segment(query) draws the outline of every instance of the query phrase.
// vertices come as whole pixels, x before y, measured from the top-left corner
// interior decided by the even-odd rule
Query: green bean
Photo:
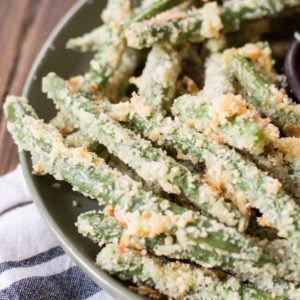
[[[176,43],[185,39],[199,42],[206,38],[218,37],[221,29],[224,33],[238,30],[241,24],[247,22],[255,20],[259,20],[263,18],[276,16],[280,13],[300,6],[299,1],[291,0],[258,0],[252,1],[234,0],[230,0],[225,2],[222,7],[217,7],[215,3],[210,3],[206,4],[201,8],[194,11],[193,10],[182,15],[166,16],[148,21],[131,24],[126,31],[127,42],[130,46],[139,49],[149,47],[158,42],[167,42]],[[205,18],[209,15],[210,19]]]
[[[235,96],[231,92],[233,88],[228,79],[224,81],[223,80],[227,73],[221,70],[223,64],[221,55],[215,54],[207,62],[208,70],[206,77],[208,82],[205,85],[203,92],[200,96],[196,96],[184,95],[175,100],[172,109],[173,114],[178,117],[181,121],[186,121],[193,125],[198,130],[204,132],[209,128],[214,133],[219,136],[224,142],[238,149],[247,151],[253,154],[259,154],[263,153],[266,146],[275,140],[279,138],[279,130],[272,125],[267,123],[259,116],[255,110],[248,107],[246,102],[239,95]],[[210,74],[213,66],[220,66],[215,71],[215,75]],[[214,95],[216,98],[209,98],[209,95]]]
[[[128,122],[135,128],[151,139],[160,143],[176,149],[180,157],[186,158],[196,162],[201,161],[205,161],[207,167],[208,175],[213,184],[225,190],[228,196],[240,209],[245,216],[249,211],[249,203],[260,210],[271,225],[278,229],[280,236],[289,238],[293,244],[296,252],[300,250],[300,244],[299,240],[300,232],[300,221],[297,216],[300,212],[299,208],[296,204],[294,199],[287,195],[283,190],[280,182],[260,170],[252,163],[233,150],[212,140],[211,138],[196,132],[192,129],[182,125],[182,123],[164,117],[158,114],[155,114],[149,118],[137,113],[128,111],[127,115],[123,116],[123,120]],[[106,110],[115,110],[107,103],[103,102]]]
[[[126,95],[127,87],[128,89],[129,80],[133,75],[137,67],[141,60],[142,55],[135,50],[130,48],[126,47],[122,55],[121,59],[120,64],[113,75],[109,78],[108,83],[105,89],[105,93],[109,98],[113,102],[114,102],[120,99]]]
[[[279,234],[284,237],[289,237],[295,247],[295,250],[299,249],[299,230],[300,226],[297,216],[299,213],[299,208],[296,204],[294,199],[287,195],[283,190],[279,181],[269,176],[264,172],[258,169],[254,164],[247,160],[235,151],[190,128],[168,118],[157,116],[147,119],[135,113],[129,114],[127,121],[136,129],[140,131],[151,139],[165,145],[175,148],[178,152],[180,157],[194,161],[205,161],[210,178],[214,184],[225,189],[227,194],[246,215],[249,209],[248,202],[254,207],[258,208],[265,216],[270,223],[279,230]],[[106,102],[106,109],[111,106]]]
[[[288,135],[294,136],[299,136],[300,116],[300,105],[294,104],[283,91],[278,90],[274,85],[268,83],[261,73],[255,69],[247,59],[233,51],[232,53],[228,55],[228,63],[234,75],[238,80],[241,85],[246,91],[250,97],[248,99],[260,112],[268,116],[274,124],[284,131]]]
[[[111,27],[119,27],[119,23],[126,21],[133,13],[133,5],[132,0],[109,0],[106,7],[103,11],[101,15],[104,24],[88,33],[76,38],[71,38],[67,43],[67,48],[83,52],[92,51],[99,51],[103,48],[103,44],[108,42],[111,38]]]
[[[48,173],[54,175],[56,179],[64,180],[72,184],[74,189],[92,198],[96,198],[101,204],[110,204],[107,208],[107,214],[112,214],[118,219],[119,223],[125,224],[126,228],[122,239],[149,236],[170,235],[177,239],[179,244],[183,247],[190,245],[214,251],[222,256],[253,261],[258,260],[262,250],[248,238],[239,233],[233,228],[227,227],[214,220],[164,199],[143,190],[141,184],[133,180],[108,166],[104,160],[89,152],[84,148],[69,148],[64,145],[62,137],[52,125],[44,123],[37,118],[32,108],[24,98],[9,97],[5,105],[5,113],[9,123],[9,129],[20,148],[31,152],[35,163],[34,172],[43,174]]]
[[[220,252],[214,251],[208,247],[203,247],[191,242],[191,235],[188,235],[184,245],[180,236],[176,237],[174,235],[164,234],[154,237],[139,237],[129,238],[125,235],[126,239],[124,239],[125,227],[119,225],[119,224],[115,217],[109,217],[101,213],[97,213],[94,211],[90,211],[79,215],[76,225],[80,234],[89,238],[100,245],[108,243],[117,243],[121,249],[130,248],[142,250],[143,249],[151,251],[156,255],[179,259],[187,259],[191,261],[196,262],[206,267],[221,266],[228,269],[235,268],[235,264],[239,264],[237,259],[233,259],[230,255],[228,256],[224,255]],[[247,261],[241,260],[245,263]]]
[[[122,120],[129,122],[130,125],[141,132],[152,140],[176,149],[180,158],[188,159],[196,162],[205,161],[210,180],[217,186],[224,189],[229,197],[240,209],[246,216],[249,211],[249,203],[260,210],[271,225],[279,230],[279,235],[283,237],[288,237],[294,245],[295,251],[299,251],[300,246],[299,243],[300,222],[297,216],[300,212],[299,208],[294,199],[285,193],[279,181],[271,177],[266,173],[260,170],[251,162],[235,151],[188,127],[183,124],[164,117],[159,115],[155,115],[149,119],[133,112],[129,112],[126,118]],[[114,106],[104,102],[102,108],[108,112],[114,109]]]
[[[217,275],[211,271],[188,264],[177,262],[170,262],[164,259],[152,256],[148,254],[144,255],[140,252],[127,249],[123,252],[115,245],[108,243],[100,252],[97,256],[97,264],[103,269],[112,274],[116,275],[123,280],[130,281],[140,286],[145,285],[152,287],[161,293],[172,298],[184,297],[182,299],[231,299],[235,298],[245,299],[249,298],[254,299],[261,297],[260,299],[273,299],[271,294],[264,293],[244,285],[241,285],[239,281],[233,277],[223,280],[219,279]]]
[[[208,128],[224,142],[238,149],[247,151],[253,154],[259,154],[263,153],[266,146],[271,143],[274,139],[279,137],[279,131],[271,124],[266,124],[258,115],[255,110],[248,109],[246,102],[241,97],[230,94],[209,100],[201,98],[203,97],[186,95],[177,98],[172,108],[173,114],[178,117],[181,121],[186,122],[194,126],[196,130],[206,132]]]
[[[97,152],[100,147],[99,148],[100,145],[98,143],[91,139],[85,134],[80,130],[79,130],[70,134],[65,137],[65,142],[68,147],[75,147],[73,148],[79,147],[83,147],[83,146],[87,147],[88,150],[92,152]]]
[[[130,23],[138,22],[149,19],[155,16],[160,13],[169,9],[186,1],[187,0],[156,0],[158,1],[154,1],[147,6],[146,6],[142,9],[134,14],[130,20]]]
[[[220,11],[215,3],[209,3],[204,5],[204,7],[199,9],[190,11],[186,13],[177,13],[162,15],[148,21],[133,23],[126,29],[125,34],[129,46],[137,49],[141,49],[146,47],[150,47],[159,42],[166,42],[174,44],[183,39],[187,40],[188,39],[199,42],[206,38],[218,37],[217,36],[222,27],[221,18],[218,19]],[[214,13],[216,24],[209,24],[204,21],[206,14],[210,14]]]
[[[298,299],[300,294],[300,287],[292,282],[276,279],[278,272],[276,266],[264,255],[259,262],[254,263],[237,260],[234,261],[228,257],[222,257],[214,252],[205,249],[189,247],[182,248],[178,244],[177,240],[172,239],[166,248],[165,243],[165,237],[147,238],[143,239],[142,243],[136,239],[125,245],[122,240],[123,233],[125,229],[119,225],[116,219],[112,217],[108,217],[101,213],[97,213],[94,211],[89,211],[79,216],[76,223],[79,233],[88,238],[101,245],[109,243],[118,244],[119,250],[126,250],[127,248],[141,250],[145,250],[159,257],[163,256],[168,258],[184,260],[190,261],[205,267],[211,267],[216,263],[222,265],[223,269],[237,274],[244,281],[250,282],[254,287],[263,291],[272,293],[273,297],[281,297],[291,299]]]
[[[222,95],[229,94],[236,94],[236,89],[233,83],[233,77],[230,72],[228,72],[226,65],[221,54],[215,53],[208,58],[205,63],[205,80],[203,89],[201,92],[201,96],[204,98],[211,99],[216,98]]]
[[[250,1],[236,0],[229,0],[224,3],[223,10],[222,20],[225,28],[228,28],[229,31],[235,30],[240,28],[240,26],[243,22],[247,22],[260,19],[273,17],[283,12],[299,7],[300,3],[299,0],[254,0]]]
[[[136,84],[139,89],[139,93],[140,97],[147,100],[148,104],[155,108],[158,111],[163,111],[169,108],[175,93],[176,86],[175,84],[180,72],[180,64],[185,54],[185,50],[177,49],[169,45],[155,45],[150,52],[147,58],[146,64],[141,77],[136,80]]]
[[[119,121],[126,121],[136,130],[143,133],[143,135],[160,144],[176,149],[180,158],[188,159],[196,162],[205,161],[207,169],[208,175],[213,184],[224,190],[228,196],[245,215],[249,214],[249,202],[252,207],[258,208],[269,222],[273,226],[279,230],[279,234],[283,237],[289,237],[294,245],[296,251],[300,251],[300,244],[299,240],[300,232],[300,222],[297,217],[300,211],[294,199],[287,195],[282,188],[281,183],[260,170],[252,163],[244,158],[238,153],[202,134],[175,120],[168,118],[164,118],[161,114],[156,112],[154,107],[154,113],[146,116],[140,113],[136,113],[135,109],[124,109],[126,105],[130,108],[130,103],[117,104],[117,106],[113,106],[103,100],[101,109],[115,116],[114,110],[120,111],[120,106],[122,111],[122,120],[118,117]],[[144,99],[148,101],[151,103],[151,99]],[[151,84],[150,82],[147,88],[150,88]]]
[[[153,17],[157,14],[178,4],[185,0],[158,0],[134,14],[122,24],[114,22],[107,24],[106,29],[107,33],[102,36],[107,37],[102,40],[101,46],[90,63],[90,70],[86,73],[85,78],[87,85],[100,89],[103,89],[108,83],[109,78],[114,75],[120,63],[120,60],[125,47],[124,29],[132,22],[144,20]]]
[[[196,207],[230,226],[236,226],[242,230],[245,228],[247,221],[242,217],[240,213],[230,205],[206,183],[191,174],[189,170],[177,162],[160,149],[154,148],[149,141],[143,139],[113,120],[106,112],[99,113],[100,108],[87,99],[70,91],[66,82],[53,73],[43,79],[43,91],[73,117],[83,131],[93,139],[106,146],[110,152],[114,154],[136,171],[144,180],[159,183],[163,190],[170,193],[185,195]]]

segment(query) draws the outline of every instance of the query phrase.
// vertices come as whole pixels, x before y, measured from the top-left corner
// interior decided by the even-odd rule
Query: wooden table
[[[38,52],[48,35],[59,20],[65,13],[77,0],[0,0],[0,18],[1,22],[0,37],[1,52],[0,59],[0,176],[12,169],[18,164],[18,156],[17,149],[6,129],[6,123],[3,114],[2,105],[7,94],[21,95],[23,85],[30,68]]]

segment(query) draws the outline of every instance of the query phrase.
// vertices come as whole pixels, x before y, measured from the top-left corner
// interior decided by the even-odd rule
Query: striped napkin
[[[62,300],[67,299],[90,299],[113,300],[112,297],[98,287],[73,263],[58,244],[55,238],[44,223],[33,202],[24,181],[20,166],[18,166],[16,170],[1,177],[0,178],[0,300],[13,299],[41,299],[54,300],[58,299]]]

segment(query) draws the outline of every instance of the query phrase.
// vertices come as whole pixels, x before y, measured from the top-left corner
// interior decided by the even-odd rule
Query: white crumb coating
[[[115,274],[121,278],[129,280],[138,285],[147,285],[154,288],[163,294],[176,299],[180,297],[187,297],[184,299],[196,299],[195,294],[203,300],[220,299],[241,299],[239,294],[240,284],[236,279],[232,278],[223,282],[212,272],[199,267],[195,267],[191,265],[178,262],[169,262],[159,258],[149,255],[144,255],[140,252],[127,249],[121,252],[117,245],[107,244],[100,252],[97,256],[97,264],[102,268],[112,274]]]
[[[270,256],[272,260],[276,261],[276,268],[278,276],[287,280],[291,281],[300,282],[300,256],[295,253],[290,245],[286,240],[282,239],[278,239],[268,243],[265,248],[265,253]],[[300,293],[300,288],[299,291]]]
[[[170,105],[170,102],[174,95],[176,86],[175,84],[181,69],[180,65],[182,58],[184,55],[183,51],[178,51],[168,44],[163,45],[155,45],[150,52],[147,58],[146,64],[141,76],[135,80],[135,82],[139,90],[139,94],[142,99],[145,99],[149,106],[152,106],[155,110],[160,111],[164,109]]]
[[[78,130],[66,136],[64,140],[65,144],[69,147],[75,147],[73,148],[80,147],[85,147],[91,151],[95,148],[97,147],[97,143],[96,143],[80,130]]]
[[[210,55],[207,59],[205,63],[205,81],[203,90],[201,94],[202,97],[208,99],[212,99],[220,96],[226,94],[235,94],[235,89],[233,83],[233,77],[227,69],[226,65],[221,54],[218,53]]]
[[[200,33],[203,37],[208,39],[213,38],[218,38],[220,34],[220,32],[223,28],[223,26],[221,18],[221,10],[217,3],[218,2],[211,2],[204,5],[201,12],[202,13],[203,21]]]
[[[82,36],[69,39],[66,45],[67,49],[77,50],[83,52],[93,51],[97,51],[100,47],[101,44],[107,40],[107,36],[108,32],[105,25],[99,27],[94,29],[90,32],[85,34]]]
[[[132,10],[131,0],[109,0],[106,6],[101,15],[102,20],[106,23],[113,22],[117,22],[115,21],[121,22],[125,20],[131,15],[133,11]]]
[[[277,145],[279,149],[283,156],[283,163],[284,165],[287,169],[290,177],[293,179],[294,183],[294,194],[299,197],[300,197],[300,138],[293,137],[289,137],[285,138],[280,138]]]
[[[228,7],[231,11],[235,12],[239,12],[242,8],[247,7],[248,9],[246,14],[245,12],[244,18],[249,19],[251,19],[263,16],[271,12],[276,13],[282,10],[284,6],[284,1],[280,0],[272,1],[268,0],[264,1],[260,0],[250,0],[246,1],[234,0],[229,0],[224,2],[224,6],[225,10]]]
[[[60,110],[59,110],[53,119],[50,120],[50,123],[53,125],[64,135],[70,134],[76,130],[76,126],[72,121],[72,120],[69,115],[64,112]]]

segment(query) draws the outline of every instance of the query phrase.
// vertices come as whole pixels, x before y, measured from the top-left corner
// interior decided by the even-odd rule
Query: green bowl
[[[29,153],[21,152],[20,158],[24,176],[35,203],[39,210],[43,218],[55,235],[63,248],[77,265],[98,285],[118,299],[126,299],[130,300],[142,298],[128,289],[124,284],[100,269],[95,264],[95,260],[96,256],[99,251],[99,247],[77,233],[76,227],[74,225],[79,214],[93,209],[97,209],[97,203],[71,190],[70,185],[63,183],[59,189],[52,186],[55,181],[52,177],[48,176],[39,177],[31,175],[32,165]],[[106,1],[99,0],[95,1],[79,1],[79,2],[71,8],[69,12],[65,15],[56,27],[42,48],[34,63],[30,72],[23,91],[23,95],[28,98],[40,117],[48,121],[54,116],[55,112],[53,103],[41,92],[41,80],[48,72],[53,71],[65,78],[67,78],[72,75],[82,74],[88,67],[88,62],[91,56],[84,54],[74,52],[65,48],[66,43],[69,38],[78,36],[100,25],[100,13],[106,5]],[[80,204],[75,208],[72,204],[75,199]]]

